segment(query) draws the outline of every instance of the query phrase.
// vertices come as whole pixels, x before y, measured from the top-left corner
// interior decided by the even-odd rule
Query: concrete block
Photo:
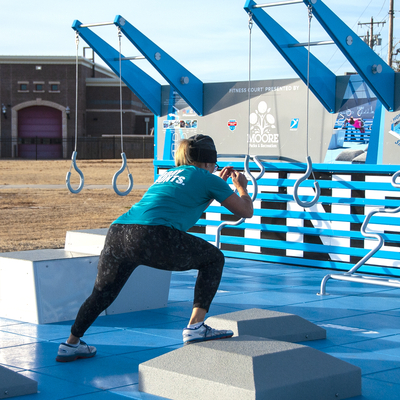
[[[176,400],[195,400],[202,398],[225,400],[294,400],[333,400],[350,398],[361,394],[361,369],[317,350],[303,345],[249,336],[239,336],[229,339],[212,341],[188,345],[148,361],[139,365],[139,390],[154,395]]]
[[[74,319],[79,308],[92,291],[97,271],[98,256],[89,255],[58,249],[45,249],[28,251],[3,253],[0,254],[0,317],[39,324],[70,320]]]
[[[140,265],[134,272],[127,282],[117,298],[106,311],[107,315],[167,307],[171,275],[171,271],[166,271],[154,269],[146,266]],[[99,255],[103,248],[108,228],[97,229],[74,231],[68,231],[66,235],[65,248],[66,250],[89,253]]]
[[[248,335],[290,342],[301,342],[326,338],[326,330],[296,315],[285,313],[261,309],[250,309],[209,317],[205,322],[212,327],[219,329],[229,329],[233,331],[235,336]]]
[[[37,382],[18,373],[8,369],[0,365],[0,399],[7,399],[7,398],[25,395],[32,394],[36,394],[38,385]]]

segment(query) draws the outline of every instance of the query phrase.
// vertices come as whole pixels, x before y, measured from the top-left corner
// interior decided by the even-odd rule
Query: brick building
[[[120,118],[120,97],[119,78],[108,69],[80,56],[78,64],[78,93],[76,89],[76,58],[67,56],[51,57],[27,56],[0,56],[0,101],[1,107],[0,130],[0,157],[5,158],[13,157],[49,159],[70,158],[75,145],[75,104],[78,97],[77,130],[80,158],[109,158],[106,153],[112,137],[114,149],[112,154],[119,158],[119,148],[115,149],[115,144],[120,142],[121,127]],[[154,123],[154,115],[129,88],[123,85],[122,93],[123,113],[123,130],[124,138],[150,136]],[[124,149],[128,158],[130,154]]]

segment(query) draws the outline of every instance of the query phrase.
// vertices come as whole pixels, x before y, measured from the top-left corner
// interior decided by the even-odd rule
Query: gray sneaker
[[[218,330],[214,329],[203,323],[200,327],[196,329],[186,328],[182,332],[184,345],[193,343],[206,341],[220,339],[229,338],[233,336],[233,331],[229,330]]]
[[[58,350],[58,354],[55,361],[62,362],[67,362],[74,361],[80,358],[90,358],[95,356],[97,351],[94,346],[88,346],[85,342],[81,340],[79,346],[75,347],[70,345],[67,343],[61,343]]]

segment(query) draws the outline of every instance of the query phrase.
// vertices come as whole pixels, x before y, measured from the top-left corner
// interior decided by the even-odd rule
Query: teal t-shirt
[[[186,231],[196,223],[208,205],[210,201],[214,199],[221,203],[231,195],[233,191],[225,181],[219,177],[201,168],[188,165],[173,168],[160,175],[153,185],[151,186],[140,201],[132,206],[130,210],[118,218],[113,224],[163,225]]]

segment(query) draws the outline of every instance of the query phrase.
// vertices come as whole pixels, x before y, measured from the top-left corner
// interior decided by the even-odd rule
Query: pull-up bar
[[[139,60],[146,59],[146,57],[142,56],[132,56],[128,57],[121,57],[121,61],[134,60]],[[114,61],[119,61],[119,58],[115,58]]]
[[[127,60],[137,60],[146,59],[146,57],[142,56],[131,56],[129,57],[122,57],[121,59],[122,61]]]
[[[332,44],[336,43],[332,40],[326,40],[324,41],[319,41],[313,42],[307,43],[309,42],[298,43],[292,44],[288,44],[288,47],[301,47],[312,46],[325,45]]]
[[[285,1],[272,3],[260,4],[256,4],[251,8],[263,8],[277,6],[293,4],[299,3],[303,3],[303,1],[301,0],[292,0],[290,1]]]
[[[77,27],[81,28],[94,27],[99,26],[114,25],[114,22],[103,22],[101,23],[96,23],[82,24]]]

